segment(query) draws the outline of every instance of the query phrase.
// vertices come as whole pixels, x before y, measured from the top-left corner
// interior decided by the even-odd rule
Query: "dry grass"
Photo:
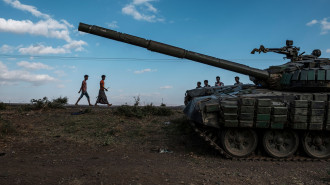
[[[28,105],[10,107],[8,114],[3,114],[7,119],[12,121],[10,128],[15,128],[24,137],[28,138],[31,134],[48,138],[60,137],[64,139],[83,144],[92,145],[114,146],[119,145],[125,146],[126,145],[136,144],[138,146],[153,142],[163,144],[160,138],[166,137],[166,135],[175,135],[179,134],[173,123],[177,124],[179,120],[182,120],[182,111],[174,110],[166,107],[144,106],[146,107],[123,106],[109,109],[99,108],[95,108],[81,109],[77,108],[55,109],[45,109],[37,110]],[[141,112],[133,112],[137,110]],[[73,115],[71,113],[79,113]],[[170,122],[172,124],[165,124]]]

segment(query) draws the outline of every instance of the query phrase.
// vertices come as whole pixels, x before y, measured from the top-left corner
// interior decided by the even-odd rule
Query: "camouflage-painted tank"
[[[293,42],[288,40],[285,47],[279,48],[266,48],[261,45],[259,49],[255,49],[250,53],[273,52],[286,55],[290,62],[279,66],[272,66],[264,70],[254,68],[237,63],[205,55],[169,45],[91,25],[80,23],[78,30],[111,39],[146,48],[152,51],[176,57],[183,58],[236,72],[250,76],[255,85],[236,85],[217,87],[211,87],[188,90],[185,97],[185,113],[197,132],[216,149],[226,157],[237,158],[247,157],[256,151],[257,146],[261,146],[268,155],[275,158],[288,158],[295,154],[300,144],[308,156],[313,158],[322,159],[330,157],[330,60],[326,58],[320,58],[321,50],[316,50],[310,55],[299,54],[300,48],[293,46]]]

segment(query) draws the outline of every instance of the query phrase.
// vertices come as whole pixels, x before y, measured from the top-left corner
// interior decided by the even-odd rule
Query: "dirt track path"
[[[77,145],[61,139],[54,138],[52,143],[45,145],[38,141],[26,143],[15,143],[11,149],[6,151],[5,155],[0,157],[0,184],[109,184],[325,184],[330,183],[325,169],[329,167],[329,162],[305,162],[301,163],[293,162],[242,162],[225,160],[215,156],[200,156],[179,151],[174,151],[174,153],[154,153],[142,148],[132,147],[128,148],[92,147]]]

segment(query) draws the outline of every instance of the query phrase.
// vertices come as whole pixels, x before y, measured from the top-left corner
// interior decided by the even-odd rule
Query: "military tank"
[[[253,84],[244,84],[214,87],[198,88],[186,91],[184,103],[185,107],[184,112],[197,133],[226,158],[235,158],[251,159],[268,154],[267,158],[284,160],[305,158],[315,160],[325,159],[329,160],[330,154],[330,58],[320,58],[322,52],[316,48],[311,55],[305,55],[305,52],[299,54],[300,48],[293,46],[293,41],[287,39],[286,46],[279,48],[266,48],[262,45],[258,48],[253,49],[251,54],[273,52],[284,55],[290,61],[282,65],[269,67],[263,70],[230,61],[209,56],[151,40],[146,39],[96,26],[80,23],[78,30],[110,39],[145,48],[152,51],[179,58],[187,59],[249,76]],[[306,154],[297,152],[298,148],[302,149]]]

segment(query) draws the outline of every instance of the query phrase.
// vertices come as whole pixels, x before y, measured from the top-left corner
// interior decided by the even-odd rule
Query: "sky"
[[[321,49],[323,58],[330,58],[330,0],[289,0],[264,1],[228,0],[210,1],[194,0],[105,0],[86,1],[70,0],[45,1],[35,0],[0,0],[0,102],[11,103],[29,103],[31,99],[38,99],[45,96],[51,99],[62,97],[68,97],[70,104],[74,104],[79,96],[78,92],[84,75],[88,73],[87,90],[91,98],[91,102],[95,103],[102,74],[106,75],[105,86],[110,88],[107,94],[109,100],[113,105],[133,104],[135,97],[140,97],[142,105],[150,104],[183,105],[185,92],[196,87],[196,82],[207,79],[212,86],[215,81],[215,77],[220,76],[222,82],[226,85],[233,85],[235,76],[239,76],[242,83],[252,83],[248,76],[184,59],[180,59],[153,52],[131,45],[80,32],[77,30],[80,22],[95,25],[168,44],[215,57],[236,62],[260,69],[265,69],[273,65],[280,65],[286,62],[282,55],[272,53],[251,55],[251,50],[262,45],[272,48],[284,46],[287,39],[293,40],[295,46],[299,47],[308,54],[315,49]],[[85,96],[79,104],[88,104]]]

